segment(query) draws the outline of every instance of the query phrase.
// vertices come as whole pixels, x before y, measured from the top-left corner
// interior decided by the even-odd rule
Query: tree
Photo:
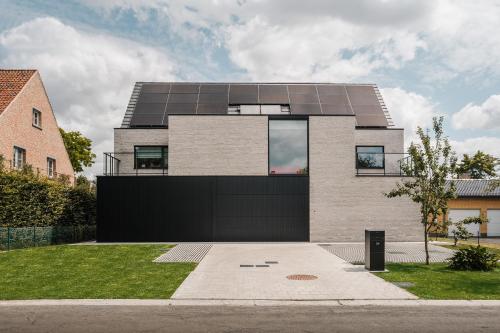
[[[461,240],[466,240],[473,236],[467,229],[462,221],[458,221],[460,222],[454,223],[455,227],[451,232],[453,236],[454,240],[454,246],[457,246],[458,241]]]
[[[62,137],[71,162],[73,168],[75,172],[82,172],[84,167],[90,167],[94,162],[96,155],[91,151],[92,141],[84,136],[78,131],[71,131],[67,132],[60,128],[60,132]]]
[[[483,151],[478,150],[471,158],[468,154],[464,154],[462,161],[457,168],[457,174],[459,175],[468,173],[472,179],[483,179],[496,176],[495,167],[498,165],[499,161],[496,157],[482,152]]]
[[[425,244],[426,264],[429,264],[428,235],[433,226],[437,223],[438,216],[445,216],[448,209],[448,200],[455,198],[455,185],[452,181],[449,187],[446,183],[447,178],[456,173],[456,158],[447,138],[444,137],[443,126],[443,117],[438,118],[433,118],[433,136],[430,135],[428,130],[424,132],[420,126],[416,129],[421,143],[411,143],[408,149],[410,157],[410,162],[402,164],[402,168],[405,174],[413,176],[405,180],[397,183],[396,188],[384,195],[390,198],[407,196],[420,206],[421,222],[423,227]]]

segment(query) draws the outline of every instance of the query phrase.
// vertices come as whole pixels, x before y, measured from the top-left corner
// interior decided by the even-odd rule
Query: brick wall
[[[13,156],[13,147],[17,146],[26,150],[26,162],[42,174],[47,175],[47,157],[56,159],[56,173],[70,176],[72,182],[74,173],[54,116],[52,109],[39,74],[37,71],[23,89],[7,108],[0,115],[0,153],[8,160],[12,160]],[[33,107],[42,112],[42,129],[32,126],[32,111]]]

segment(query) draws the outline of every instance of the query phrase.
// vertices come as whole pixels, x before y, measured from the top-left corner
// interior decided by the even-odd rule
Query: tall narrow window
[[[50,178],[54,178],[56,175],[56,160],[48,157],[47,160],[47,176]]]
[[[33,126],[40,128],[42,127],[42,117],[41,112],[34,108],[33,107],[32,114],[32,122]]]
[[[26,162],[26,150],[22,148],[14,146],[13,153],[13,157],[12,166],[17,169],[22,169],[24,166]]]
[[[356,146],[356,167],[359,169],[382,169],[385,167],[385,163],[384,146]]]
[[[135,169],[166,169],[168,164],[168,150],[167,146],[135,146],[134,152],[135,158]]]
[[[279,120],[269,119],[269,174],[308,174],[308,120]]]

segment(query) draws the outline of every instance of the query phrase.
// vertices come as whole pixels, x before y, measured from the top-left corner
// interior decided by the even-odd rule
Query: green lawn
[[[63,245],[15,250],[8,252],[0,252],[0,299],[44,299],[141,298],[169,298],[188,275],[195,267],[196,263],[152,263],[153,259],[170,247],[166,245]]]
[[[469,244],[471,245],[464,244],[460,244],[460,243],[456,245],[458,246],[450,245],[438,245],[440,246],[454,250],[460,249],[463,248],[468,248],[471,246],[477,246],[477,244]],[[482,247],[486,247],[488,250],[488,251],[492,252],[496,254],[500,257],[500,248],[496,248],[488,246],[481,245]]]
[[[433,264],[429,265],[421,264],[387,264],[388,273],[376,273],[376,275],[390,282],[412,282],[414,286],[405,288],[405,289],[421,298],[428,299],[479,299],[483,300],[494,299],[500,300],[500,268],[490,272],[455,271],[447,268],[447,264]]]

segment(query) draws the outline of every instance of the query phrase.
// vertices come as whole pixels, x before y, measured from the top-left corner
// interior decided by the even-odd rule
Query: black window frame
[[[32,108],[32,126],[38,129],[42,129],[42,112],[39,110],[35,108]],[[39,124],[35,124],[35,114],[39,115],[38,116],[39,122]]]
[[[355,148],[355,163],[356,169],[368,169],[366,170],[372,169],[381,170],[385,169],[385,146],[381,145],[356,145]],[[358,148],[382,148],[382,152],[378,153],[372,153],[375,154],[382,154],[383,158],[382,161],[382,165],[380,168],[379,166],[369,167],[360,166],[358,158],[359,151],[358,153]]]
[[[309,117],[305,116],[281,115],[268,115],[268,140],[267,144],[268,158],[268,176],[276,177],[287,176],[308,177],[310,172],[309,165],[309,155],[310,151],[309,142]],[[307,172],[303,174],[291,173],[285,173],[275,174],[271,173],[270,166],[270,129],[269,122],[275,120],[305,120],[307,125],[306,126],[307,151],[307,161],[306,168]]]
[[[168,145],[134,145],[134,170],[164,170],[168,169]],[[158,167],[150,167],[146,168],[138,167],[137,162],[137,148],[154,148],[152,147],[157,147],[162,148],[162,166]],[[165,152],[166,153],[167,160],[165,165]]]

